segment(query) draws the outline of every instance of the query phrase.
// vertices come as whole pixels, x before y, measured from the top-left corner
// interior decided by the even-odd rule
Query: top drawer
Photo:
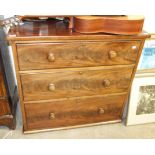
[[[23,44],[17,44],[17,48],[19,64],[19,69],[22,70],[45,69],[59,68],[74,67],[88,67],[92,66],[113,65],[129,64],[133,64],[135,63],[140,44],[140,41],[123,41],[121,42],[81,42],[59,43],[45,43]]]

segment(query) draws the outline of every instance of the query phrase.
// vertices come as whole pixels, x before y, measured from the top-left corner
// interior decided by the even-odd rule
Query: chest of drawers
[[[23,25],[11,30],[8,35],[8,39],[12,47],[16,69],[17,79],[23,118],[24,128],[25,133],[51,130],[99,124],[107,122],[120,122],[124,106],[136,69],[144,42],[147,37],[150,37],[145,33],[133,36],[117,35],[106,35],[104,34],[84,35],[71,31],[62,21],[47,21],[45,22],[25,22]]]

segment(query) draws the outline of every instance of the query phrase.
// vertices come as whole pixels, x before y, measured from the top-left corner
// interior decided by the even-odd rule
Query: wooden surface
[[[24,25],[16,27],[10,31],[7,37],[12,45],[17,79],[25,133],[37,130],[46,130],[56,128],[67,128],[76,125],[80,125],[111,121],[117,121],[121,119],[121,117],[126,99],[129,92],[143,46],[145,39],[150,36],[145,33],[130,36],[120,35],[107,35],[102,33],[91,35],[81,34],[67,29],[67,25],[65,23],[56,21],[48,21],[44,22],[25,22]],[[98,115],[97,111],[100,107],[102,112],[106,112],[102,115]],[[77,103],[79,107],[75,108]],[[55,119],[50,120],[49,117]]]
[[[1,66],[0,69],[0,97],[2,97],[6,96],[6,91],[4,83],[4,80],[2,75]]]
[[[108,41],[110,42],[79,42],[73,43],[75,42],[61,43],[47,43],[25,44],[17,44],[17,49],[19,62],[19,66],[20,70],[46,69],[55,68],[63,68],[80,67],[95,66],[106,65],[104,66],[112,65],[131,64],[135,63],[137,55],[141,42],[139,41],[126,41],[112,42]]]
[[[0,118],[0,125],[3,126],[1,125],[6,126],[9,128],[13,130],[16,128],[16,119],[12,116],[14,115],[5,115],[1,117]]]
[[[92,123],[121,119],[121,109],[122,109],[125,96],[125,94],[119,94],[121,95],[103,96],[98,96],[88,97],[73,99],[67,99],[51,101],[40,103],[29,103],[25,104],[25,105],[27,124],[29,130],[36,129],[52,128],[59,127],[72,126],[81,124]]]
[[[5,99],[0,99],[0,116],[7,115],[11,113],[9,106],[9,102]]]
[[[7,99],[7,94],[5,85],[4,81],[2,67],[1,65],[2,61],[0,64],[0,117],[4,115],[10,114],[11,113],[8,100]]]
[[[47,74],[45,70],[43,73],[37,73],[33,72],[33,73],[22,74],[21,77],[23,92],[23,96],[25,101],[41,100],[52,99],[67,98],[85,96],[99,95],[106,94],[115,93],[126,92],[129,84],[133,69],[133,65],[130,66],[126,66],[106,67],[99,67],[76,69],[64,69],[52,70],[48,72]],[[51,84],[52,85],[54,86],[53,90],[49,88]]]
[[[143,16],[75,16],[73,19],[73,27],[75,31],[82,33],[97,33],[102,32],[106,33],[117,34],[132,35],[141,33],[143,28],[144,18]]]
[[[81,34],[77,32],[75,32],[71,29],[68,29],[68,25],[62,22],[63,21],[53,20],[49,20],[51,21],[43,22],[24,22],[24,24],[15,28],[11,29],[8,34],[8,40],[17,41],[37,41],[46,42],[52,40],[55,42],[60,42],[61,40],[65,41],[66,40],[76,40],[74,41],[79,40],[103,40],[105,41],[110,39],[111,42],[113,40],[116,41],[124,39],[129,40],[145,39],[146,37],[150,37],[149,33],[143,32],[136,35],[113,35],[101,33],[97,34],[89,35],[91,34]]]
[[[21,20],[26,21],[44,21],[54,19],[60,19],[65,21],[63,22],[68,22],[68,28],[71,28],[76,31],[82,33],[96,33],[100,32],[116,34],[126,34],[124,35],[138,34],[142,32],[143,25],[144,21],[144,16],[128,15],[96,15],[84,16],[86,15],[78,16],[62,16],[40,15],[23,15],[25,16],[21,16],[17,17]]]

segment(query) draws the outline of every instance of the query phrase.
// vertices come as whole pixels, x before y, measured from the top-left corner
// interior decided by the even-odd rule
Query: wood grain
[[[23,91],[24,101],[39,100],[47,99],[66,98],[72,97],[83,96],[100,95],[113,93],[126,92],[128,88],[130,82],[131,74],[132,76],[133,65],[129,65],[131,66],[126,66],[104,67],[83,68],[77,69],[62,69],[52,70],[49,72],[44,72],[41,74],[33,72],[25,74],[22,74],[21,77]],[[53,90],[48,89],[52,83],[54,86]]]
[[[4,78],[3,80],[1,69],[0,70],[0,97],[5,97],[6,95],[6,91],[4,83]],[[1,68],[1,67],[0,66],[0,68]]]
[[[144,18],[143,16],[75,16],[73,19],[73,27],[75,31],[82,33],[97,33],[101,32],[115,34],[133,35],[141,33],[143,28]]]
[[[83,98],[71,99],[57,100],[48,102],[36,103],[29,103],[25,104],[25,109],[27,121],[27,125],[29,130],[36,129],[42,129],[60,127],[79,125],[98,122],[115,120],[117,119],[121,119],[121,110],[123,105],[125,94],[120,94],[120,95],[98,96],[87,97]],[[52,113],[53,117],[50,117]]]
[[[0,99],[0,116],[4,115],[8,115],[11,114],[8,101],[6,100],[8,99]]]
[[[139,47],[141,42],[137,41],[124,41],[120,42],[79,42],[75,43],[70,42],[68,43],[54,43],[22,44],[17,44],[17,49],[19,62],[19,66],[20,70],[46,69],[53,68],[79,67],[94,66],[109,65],[134,64],[136,60]],[[115,55],[112,55],[112,51],[114,53],[115,51]]]

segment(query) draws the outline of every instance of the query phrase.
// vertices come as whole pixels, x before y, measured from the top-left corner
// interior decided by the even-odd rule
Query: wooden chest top
[[[68,25],[62,21],[54,20],[49,20],[51,21],[39,22],[34,22],[30,21],[26,22],[25,21],[23,25],[20,25],[11,29],[8,34],[8,40],[24,41],[27,40],[27,41],[34,40],[51,40],[61,39],[66,40],[72,39],[79,40],[98,40],[102,39],[113,40],[119,39],[122,40],[126,40],[143,39],[149,37],[148,33],[144,32],[140,34],[136,35],[112,35],[103,33],[93,34],[81,34],[77,32],[74,32],[74,30],[68,28]]]

